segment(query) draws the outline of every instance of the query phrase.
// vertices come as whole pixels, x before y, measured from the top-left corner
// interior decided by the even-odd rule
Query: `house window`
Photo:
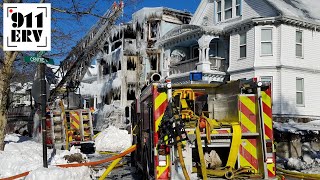
[[[299,105],[304,105],[304,79],[302,78],[296,78],[296,104]]]
[[[240,16],[241,14],[241,0],[236,0],[236,16]]]
[[[222,16],[221,9],[221,1],[218,1],[217,4],[217,16],[218,20],[217,18],[218,22],[221,22],[221,14]]]
[[[272,29],[262,29],[261,32],[261,55],[273,55],[272,40]]]
[[[225,20],[232,18],[232,0],[225,0]]]
[[[199,58],[199,47],[195,46],[194,45],[193,50],[192,56],[193,55],[192,57],[195,58]]]
[[[302,57],[303,55],[303,41],[302,37],[303,39],[302,31],[296,31],[296,56],[298,57]]]
[[[247,45],[246,38],[247,40],[246,36],[246,33],[242,34],[240,34],[240,58],[245,58],[246,56],[246,43]]]

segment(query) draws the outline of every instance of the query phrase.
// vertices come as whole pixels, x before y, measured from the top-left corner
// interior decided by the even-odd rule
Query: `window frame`
[[[224,19],[225,21],[233,18],[233,1],[235,0],[230,0],[231,2],[231,7],[227,8],[226,9],[226,4],[224,1]],[[226,11],[230,11],[231,9],[231,17],[227,19],[226,18]],[[227,0],[223,0],[225,1]]]
[[[294,32],[296,32],[296,36],[294,37],[296,37],[295,42],[295,56],[298,58],[303,58],[304,56],[304,48],[303,43],[304,45],[303,31],[298,29]],[[297,53],[297,45],[301,45],[301,56],[298,56]],[[297,42],[297,33],[300,32],[301,34],[301,43]]]
[[[261,27],[260,36],[260,56],[273,56],[274,52],[273,43],[273,28],[271,27],[263,27],[262,29]],[[262,34],[263,30],[271,30],[271,41],[263,41],[262,38]],[[263,54],[262,48],[262,44],[264,43],[271,43],[271,54]]]
[[[302,90],[298,90],[296,86],[296,99],[295,97],[296,101],[296,106],[300,106],[304,107],[305,105],[305,87],[304,78],[298,77],[296,77],[296,85],[297,87],[297,82],[298,80],[302,80]],[[300,93],[302,94],[301,98],[302,96],[302,104],[298,104],[297,94]]]
[[[239,0],[239,4],[237,4],[237,0],[235,0],[235,11],[236,17],[242,16],[241,9],[241,5],[242,1],[241,3],[242,0]],[[239,8],[239,15],[237,15],[237,8]]]
[[[247,32],[243,32],[245,33],[240,33],[239,36],[239,59],[243,59],[247,58]],[[243,57],[241,57],[241,47],[245,47],[245,56]],[[243,44],[241,44],[241,36],[245,35],[243,36],[245,36],[245,43]]]
[[[217,21],[218,23],[222,21],[222,0],[218,0],[220,1],[217,1]],[[219,2],[220,4],[220,12],[219,10],[218,6],[219,8],[219,6]],[[220,21],[219,18],[219,14],[220,16]]]

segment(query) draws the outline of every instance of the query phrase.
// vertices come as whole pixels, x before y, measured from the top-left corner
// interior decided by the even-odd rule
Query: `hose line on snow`
[[[101,176],[99,179],[100,180],[104,180],[108,175],[114,168],[122,159],[123,158],[119,158],[117,159],[112,162]]]
[[[284,174],[285,175],[296,178],[304,179],[309,180],[319,180],[320,178],[320,174],[310,174],[298,172],[294,172],[280,168],[281,167],[276,167],[277,171],[278,171]]]
[[[134,145],[132,146],[123,152],[117,155],[101,160],[92,162],[88,162],[75,164],[70,164],[56,165],[56,166],[65,168],[72,167],[89,166],[94,166],[108,162],[113,161],[117,159],[121,158],[126,155],[136,150],[136,145]],[[17,175],[5,178],[0,179],[1,180],[13,180],[15,179],[24,177],[28,175],[30,171],[29,171]]]

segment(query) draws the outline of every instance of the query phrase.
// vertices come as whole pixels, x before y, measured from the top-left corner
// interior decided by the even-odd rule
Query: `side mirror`
[[[127,119],[130,115],[129,107],[127,107],[129,106],[125,107],[125,117],[127,117]]]

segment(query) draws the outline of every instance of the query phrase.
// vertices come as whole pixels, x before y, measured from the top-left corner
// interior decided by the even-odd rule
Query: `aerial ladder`
[[[66,58],[62,61],[60,66],[55,75],[59,75],[63,77],[57,84],[53,90],[51,90],[50,94],[49,103],[53,100],[58,96],[64,86],[64,85],[72,83],[73,85],[71,90],[74,91],[78,88],[80,82],[84,76],[88,69],[91,63],[94,58],[103,48],[104,43],[110,35],[112,28],[115,28],[114,24],[121,15],[123,11],[124,6],[123,1],[121,1],[118,5],[115,1],[113,4],[94,26],[90,30],[79,42],[71,51]]]

